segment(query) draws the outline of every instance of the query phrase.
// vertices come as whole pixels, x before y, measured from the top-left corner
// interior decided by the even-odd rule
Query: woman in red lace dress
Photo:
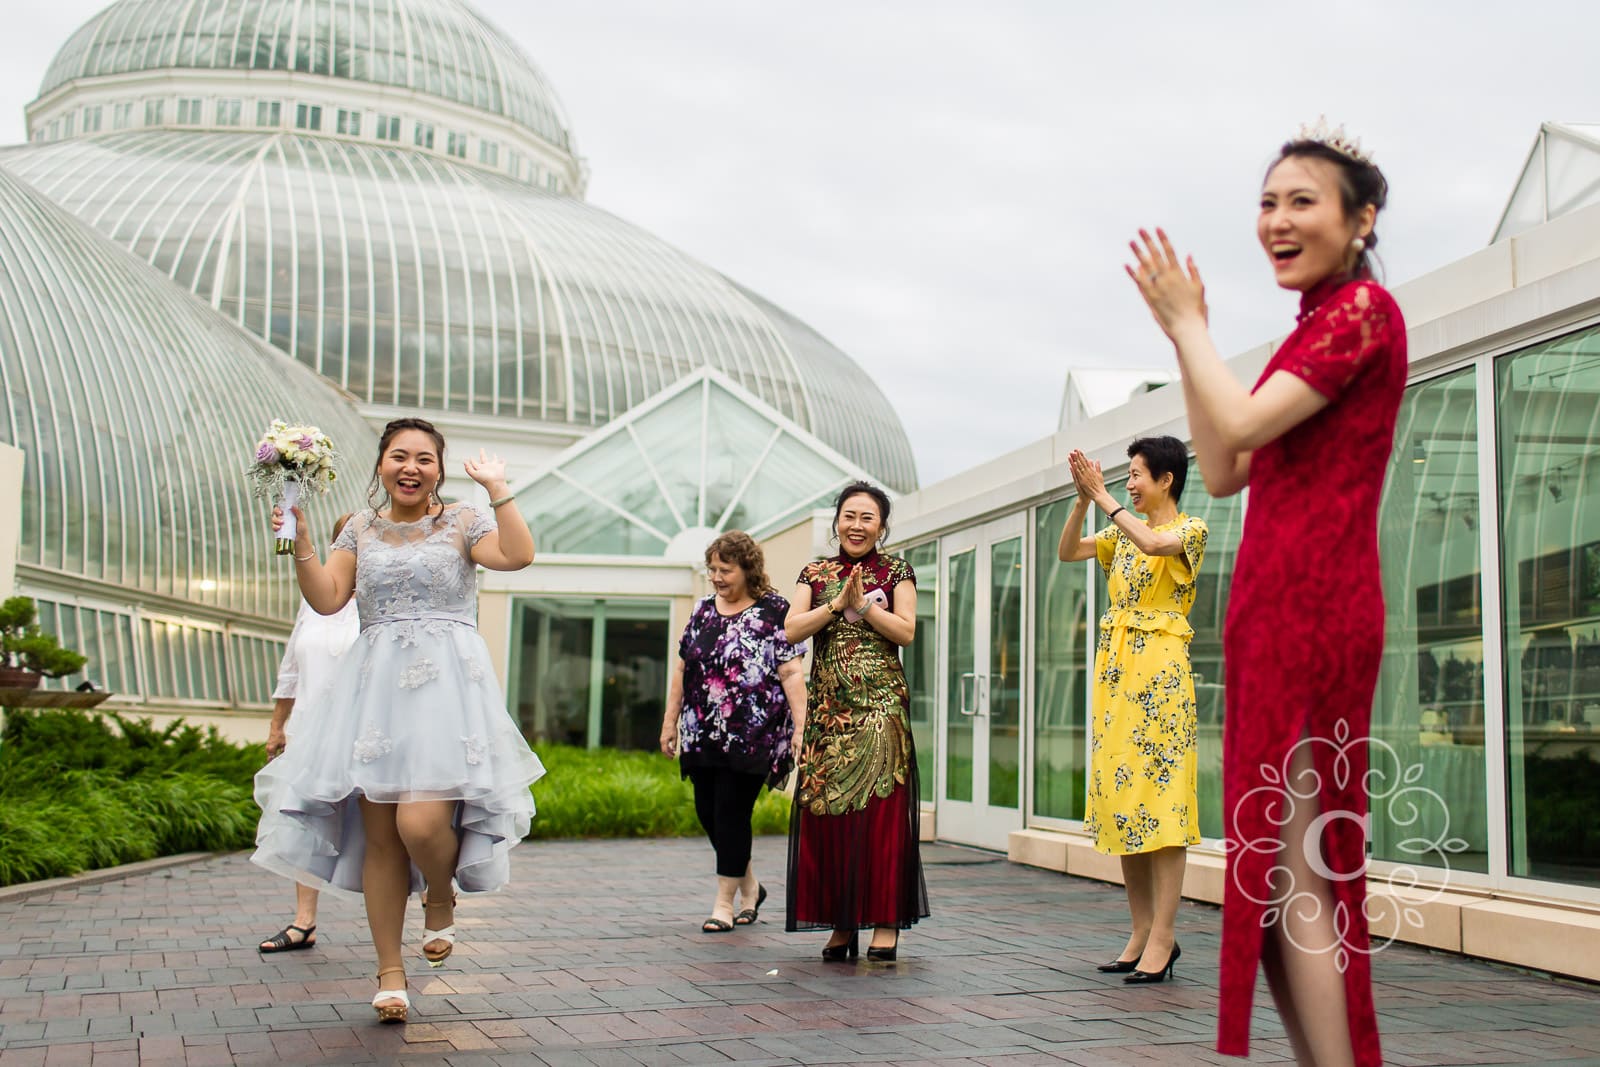
[[[1225,626],[1224,814],[1228,864],[1223,915],[1218,1051],[1246,1056],[1257,966],[1260,962],[1300,1064],[1373,1066],[1382,1063],[1370,981],[1365,895],[1366,743],[1385,624],[1377,544],[1377,509],[1407,368],[1405,325],[1393,298],[1373,280],[1367,258],[1388,185],[1357,144],[1322,130],[1284,145],[1263,184],[1257,234],[1281,286],[1302,294],[1298,324],[1249,392],[1233,378],[1208,337],[1203,286],[1192,259],[1180,262],[1165,234],[1142,233],[1129,271],[1178,356],[1193,442],[1206,488],[1216,496],[1251,489]]]

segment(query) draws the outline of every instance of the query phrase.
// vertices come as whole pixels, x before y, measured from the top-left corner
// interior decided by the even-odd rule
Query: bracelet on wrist
[[[489,502],[489,508],[494,509],[506,504],[512,502],[515,498],[514,494],[507,494],[507,495]]]
[[[826,606],[831,616],[835,619],[842,618],[842,611],[835,606],[830,600]]]
[[[293,558],[298,562],[308,561],[316,557],[316,553],[314,549],[312,552],[303,556],[299,555],[295,555]]]
[[[1122,512],[1127,510],[1126,506],[1120,506],[1108,514],[1108,521],[1114,520],[1116,516]]]

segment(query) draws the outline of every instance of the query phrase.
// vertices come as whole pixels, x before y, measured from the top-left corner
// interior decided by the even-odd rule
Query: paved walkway
[[[934,918],[905,936],[897,965],[829,965],[816,958],[824,936],[783,932],[781,839],[757,842],[757,867],[774,891],[759,925],[716,937],[697,932],[709,902],[710,849],[700,840],[542,843],[517,849],[513,889],[464,904],[456,919],[463,941],[444,971],[413,966],[413,1021],[405,1027],[378,1025],[367,1003],[375,987],[359,904],[327,899],[316,950],[261,958],[252,945],[290,915],[290,887],[254,868],[240,855],[0,904],[0,1064],[94,1064],[362,1063],[614,1065],[704,1063],[1156,1064],[1238,1063],[1212,1054],[1218,911],[1186,904],[1179,923],[1184,953],[1174,984],[1132,989],[1092,968],[1120,949],[1124,916],[1120,888],[1011,865],[996,856],[943,847],[924,848]],[[1391,1064],[1600,1064],[1600,989],[1396,945],[1379,955],[1375,970],[1386,1051]],[[1269,1008],[1258,1010],[1255,1062],[1285,1062],[1286,1045]]]

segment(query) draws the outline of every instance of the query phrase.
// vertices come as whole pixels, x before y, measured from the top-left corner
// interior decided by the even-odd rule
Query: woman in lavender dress
[[[678,666],[672,675],[660,742],[663,754],[679,757],[682,774],[693,782],[697,815],[715,850],[718,887],[711,915],[701,926],[706,933],[720,933],[755,922],[767,892],[751,869],[753,807],[763,784],[776,787],[792,768],[793,741],[802,728],[806,696],[802,658],[805,646],[789,644],[783,632],[789,602],[771,590],[761,549],[747,533],[729,530],[708,546],[705,558],[714,593],[697,605],[680,641]],[[745,907],[734,914],[736,892]]]
[[[527,835],[534,809],[529,787],[544,771],[506,710],[486,645],[476,629],[476,567],[511,571],[527,566],[534,556],[533,539],[506,486],[504,461],[484,455],[465,464],[466,473],[491,494],[489,509],[443,503],[437,492],[443,480],[444,439],[428,421],[408,418],[391,421],[383,431],[371,494],[382,488],[388,500],[351,519],[322,563],[301,518],[295,553],[297,581],[307,602],[320,614],[333,614],[355,596],[362,630],[299,739],[256,776],[256,798],[263,810],[253,861],[302,884],[363,896],[378,961],[379,990],[372,1003],[381,1021],[405,1021],[409,1007],[401,945],[409,892],[424,891],[421,952],[432,966],[442,964],[454,948],[454,887],[467,894],[491,892],[509,881],[509,850]]]

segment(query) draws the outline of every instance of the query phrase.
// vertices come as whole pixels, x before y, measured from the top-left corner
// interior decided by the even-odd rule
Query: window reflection
[[[1074,501],[1070,498],[1039,507],[1036,513],[1034,742],[1033,761],[1033,812],[1039,816],[1064,819],[1084,818],[1086,746],[1085,725],[1087,721],[1085,676],[1093,655],[1093,636],[1088,627],[1086,603],[1090,563],[1061,563],[1057,557],[1059,538]]]
[[[1384,654],[1370,728],[1375,743],[1369,751],[1373,857],[1409,865],[1487,871],[1487,825],[1484,757],[1481,570],[1479,531],[1477,415],[1475,373],[1470,368],[1411,387],[1403,400],[1380,509],[1380,547],[1386,618]]]
[[[915,639],[903,651],[903,664],[910,696],[910,722],[916,750],[921,800],[930,803],[934,798],[936,760],[935,727],[937,714],[938,582],[938,546],[936,542],[917,546],[905,552],[905,557],[914,570],[917,581],[917,626]]]
[[[1512,874],[1600,885],[1600,617],[1600,328],[1593,328],[1496,361],[1503,592],[1504,596],[1507,761],[1510,843],[1509,868]]]

